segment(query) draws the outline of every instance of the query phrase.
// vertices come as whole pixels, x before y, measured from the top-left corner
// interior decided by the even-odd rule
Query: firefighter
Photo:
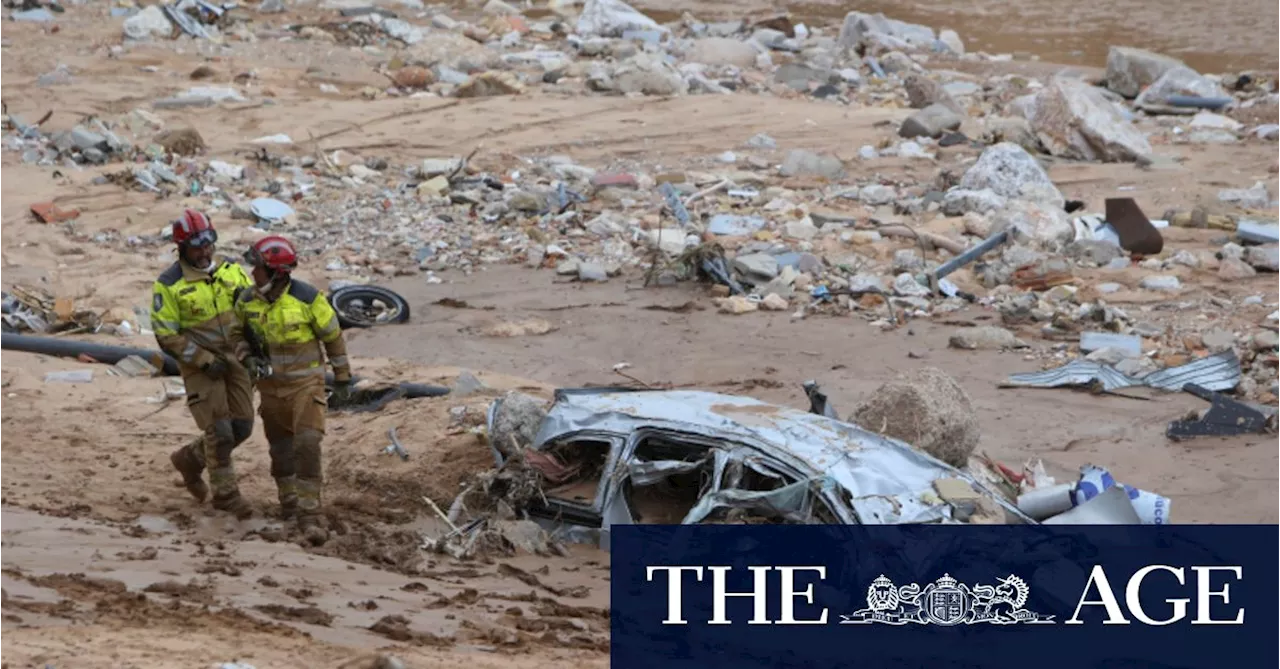
[[[257,242],[245,254],[245,259],[252,267],[253,288],[243,291],[235,302],[237,321],[235,338],[238,357],[257,379],[264,432],[268,441],[272,475],[276,482],[282,517],[295,517],[299,531],[310,544],[322,545],[329,536],[321,515],[322,464],[321,449],[326,413],[325,361],[334,368],[334,403],[341,404],[351,397],[351,374],[345,343],[336,313],[321,290],[290,276],[297,264],[297,254],[291,243],[281,236],[268,236]]]
[[[247,371],[237,359],[231,337],[235,324],[234,304],[236,291],[248,289],[253,283],[238,263],[215,259],[217,234],[206,214],[188,208],[172,225],[172,234],[180,258],[160,275],[153,286],[151,322],[159,346],[177,360],[186,387],[186,402],[202,436],[171,453],[170,461],[182,476],[188,492],[202,503],[210,492],[202,477],[207,466],[214,508],[232,513],[241,520],[252,516],[251,506],[240,495],[231,457],[233,450],[250,436],[253,426],[252,382]]]

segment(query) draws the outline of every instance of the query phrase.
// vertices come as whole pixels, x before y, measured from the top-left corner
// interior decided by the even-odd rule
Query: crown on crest
[[[947,574],[944,574],[944,576],[939,578],[934,582],[941,588],[952,588],[958,586],[958,581]]]
[[[893,582],[882,574],[877,578],[873,581],[872,585],[882,587],[889,587],[893,586]]]

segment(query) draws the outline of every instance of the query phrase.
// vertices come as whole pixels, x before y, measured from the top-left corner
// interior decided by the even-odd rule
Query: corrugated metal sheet
[[[1140,385],[1173,392],[1180,391],[1188,383],[1195,383],[1211,390],[1222,391],[1232,389],[1239,383],[1241,376],[1240,361],[1233,351],[1228,350],[1176,367],[1163,369],[1139,378],[1130,377],[1105,364],[1088,360],[1076,360],[1057,368],[1045,371],[1010,375],[1007,384],[1013,386],[1052,388],[1066,386],[1086,386],[1098,380],[1107,392]]]

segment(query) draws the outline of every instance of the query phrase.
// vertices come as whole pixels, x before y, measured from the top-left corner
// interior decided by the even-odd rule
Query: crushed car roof
[[[1032,521],[1001,497],[985,489],[973,477],[902,442],[865,430],[857,425],[747,397],[692,390],[664,390],[568,389],[557,391],[556,400],[540,428],[534,447],[540,449],[571,433],[589,430],[626,434],[643,427],[660,428],[745,444],[790,464],[813,477],[828,479],[848,491],[858,521],[869,524],[948,521],[951,517],[951,506],[935,494],[934,480],[957,477],[974,485],[1008,512],[1028,523]]]

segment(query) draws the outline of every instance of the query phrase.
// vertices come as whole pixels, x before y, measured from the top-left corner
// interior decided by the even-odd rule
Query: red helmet
[[[174,242],[180,246],[190,245],[196,247],[202,247],[216,242],[217,234],[207,216],[201,212],[187,208],[181,218],[172,222],[172,234]]]
[[[297,266],[297,254],[291,243],[282,236],[273,235],[264,238],[253,244],[244,256],[246,261],[254,266],[261,266],[271,271],[288,274]]]

